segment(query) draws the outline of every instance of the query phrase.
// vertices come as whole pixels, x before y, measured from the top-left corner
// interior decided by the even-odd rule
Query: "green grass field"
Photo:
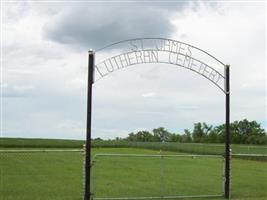
[[[86,141],[80,140],[73,140],[53,139],[43,139],[17,138],[0,138],[0,148],[82,148],[82,147],[85,142]]]
[[[147,157],[143,158],[121,157],[97,157],[94,163],[92,181],[93,181],[95,197],[121,197],[140,196],[179,195],[216,194],[221,194],[222,182],[222,163],[221,159],[215,158],[163,158],[165,159]],[[0,153],[0,200],[81,200],[83,192],[83,157],[82,153],[76,152],[51,152],[47,153]],[[263,200],[267,199],[267,162],[237,159],[232,159],[232,199],[238,200],[243,199],[250,200]],[[159,150],[131,148],[93,148],[93,155],[101,153],[138,154],[159,154]],[[178,153],[165,151],[162,154],[176,154]]]

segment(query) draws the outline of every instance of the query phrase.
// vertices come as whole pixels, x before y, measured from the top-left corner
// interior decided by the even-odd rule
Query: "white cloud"
[[[9,87],[8,86],[8,84],[6,83],[1,83],[0,87],[3,88]]]
[[[149,93],[142,94],[142,96],[146,98],[149,97],[153,97],[157,94],[153,92],[149,92]]]
[[[71,138],[85,138],[86,97],[87,59],[87,52],[78,47],[73,49],[73,44],[48,40],[42,36],[45,28],[62,10],[67,5],[57,4],[34,4],[26,3],[21,5],[9,3],[4,10],[3,44],[3,80],[2,86],[4,96],[13,98],[4,98],[3,105],[3,111],[4,136]],[[169,65],[147,64],[134,66],[113,73],[96,83],[93,87],[93,136],[111,138],[118,136],[122,137],[138,128],[149,130],[156,127],[163,126],[174,132],[180,132],[186,128],[190,128],[194,122],[203,121],[213,124],[224,123],[224,94],[204,78],[185,69]],[[166,38],[170,34],[172,38],[193,44],[211,53],[223,61],[231,64],[231,104],[232,120],[238,120],[244,118],[261,121],[265,120],[265,50],[265,9],[261,3],[237,3],[218,2],[215,6],[200,2],[198,6],[189,6],[182,10],[176,10],[172,7],[172,16],[168,18],[171,24],[176,26],[176,32],[166,32]],[[137,21],[145,26],[148,20],[144,17]],[[74,9],[71,13],[80,19],[79,13]],[[162,27],[160,25],[156,28],[160,31]],[[163,12],[168,11],[170,4]],[[121,13],[116,17],[125,15]],[[126,33],[125,38],[130,37]]]
[[[13,87],[16,91],[21,92],[23,92],[29,90],[31,90],[35,88],[33,85],[16,85]]]

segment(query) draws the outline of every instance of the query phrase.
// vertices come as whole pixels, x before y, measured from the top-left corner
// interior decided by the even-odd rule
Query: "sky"
[[[203,49],[230,66],[231,80],[231,121],[246,119],[256,120],[266,128],[266,23],[266,6],[264,1],[157,1],[116,1],[107,2],[101,1],[1,1],[1,137],[61,138],[68,139],[86,139],[86,108],[88,49],[97,49],[115,42],[132,38],[159,37],[182,41]],[[174,133],[183,133],[184,129],[192,129],[195,122],[205,122],[214,126],[224,123],[225,94],[206,79],[191,71],[180,67],[157,63],[136,65],[111,73],[106,77],[96,82],[93,87],[92,136],[104,138],[126,137],[129,133],[141,130],[150,130],[162,126]],[[101,61],[101,55],[96,53],[96,63]],[[111,51],[101,52],[109,58]]]

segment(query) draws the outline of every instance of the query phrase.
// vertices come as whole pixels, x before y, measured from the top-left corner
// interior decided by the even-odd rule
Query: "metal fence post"
[[[87,99],[87,117],[86,136],[86,145],[85,164],[85,175],[84,200],[90,200],[91,198],[92,193],[91,192],[91,179],[90,181],[91,175],[91,126],[92,106],[92,91],[94,64],[94,53],[91,49],[88,53],[88,80]]]
[[[230,198],[230,70],[229,65],[226,65],[225,68],[225,93],[226,97],[225,102],[226,107],[224,108],[226,109],[225,112],[225,174],[224,197],[226,198]]]

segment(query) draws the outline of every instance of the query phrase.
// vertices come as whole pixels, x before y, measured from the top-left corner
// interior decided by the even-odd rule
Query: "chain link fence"
[[[93,199],[99,200],[110,199],[150,199],[192,197],[218,197],[223,195],[223,186],[224,160],[222,156],[218,155],[197,155],[179,154],[165,155],[160,153],[155,155],[137,154],[95,154],[93,161],[92,172],[92,183]],[[83,185],[84,179],[84,155],[83,150],[57,150],[53,149],[47,150],[34,150],[2,149],[0,152],[0,200],[82,200],[84,189]],[[264,199],[266,196],[266,163],[261,159],[267,155],[239,154],[233,154],[231,165],[231,185],[233,198],[250,198],[252,195]],[[96,152],[106,152],[106,150],[97,150]],[[251,194],[252,190],[260,192]]]
[[[222,156],[212,155],[153,155],[131,154],[96,154],[94,158],[92,173],[92,183],[93,199],[100,200],[108,199],[112,200],[119,199],[167,199],[193,197],[223,197],[223,170],[224,160]]]

